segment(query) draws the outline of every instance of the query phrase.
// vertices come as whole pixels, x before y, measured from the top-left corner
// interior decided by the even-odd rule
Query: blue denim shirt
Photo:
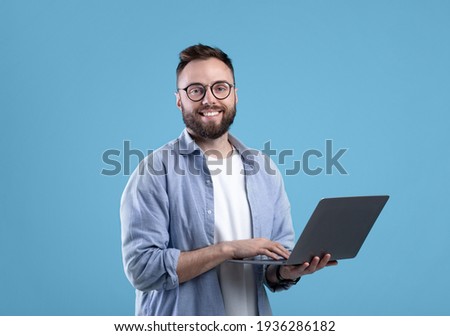
[[[206,162],[204,154],[185,129],[180,137],[153,152],[142,161],[131,176],[123,193],[121,201],[122,247],[124,268],[128,279],[136,289],[136,315],[225,315],[225,310],[216,268],[209,271],[189,281],[179,284],[176,271],[178,259],[181,251],[190,251],[214,244],[214,197],[212,180]],[[260,152],[246,147],[230,134],[229,139],[242,157],[244,169],[247,194],[251,214],[253,237],[264,237],[281,243],[288,248],[292,248],[294,236],[290,211],[290,206],[284,187],[281,175],[272,161]],[[265,280],[265,270],[263,266],[254,266],[255,276],[257,283],[257,307],[260,315],[272,315],[264,284],[272,291],[276,291],[288,288],[279,286],[271,287]]]

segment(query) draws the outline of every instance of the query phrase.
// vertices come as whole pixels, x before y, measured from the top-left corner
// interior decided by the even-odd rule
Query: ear
[[[174,93],[176,97],[176,104],[177,108],[181,111],[181,97],[179,93],[180,92],[176,92]]]
[[[237,105],[238,101],[238,93],[237,95],[238,88],[234,88],[235,92],[235,100],[236,100],[235,102]]]

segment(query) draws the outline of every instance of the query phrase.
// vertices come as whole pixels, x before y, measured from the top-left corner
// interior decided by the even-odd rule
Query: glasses
[[[221,100],[225,99],[231,94],[231,89],[235,85],[224,81],[220,81],[214,83],[211,85],[204,85],[200,83],[195,83],[191,84],[185,88],[177,88],[177,90],[182,90],[186,91],[186,93],[189,99],[195,102],[201,101],[205,97],[208,86],[210,87],[211,92],[216,99]]]

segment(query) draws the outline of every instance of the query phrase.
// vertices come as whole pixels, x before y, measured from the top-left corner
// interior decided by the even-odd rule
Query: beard
[[[182,112],[183,120],[187,128],[193,131],[196,135],[205,139],[216,139],[220,137],[226,133],[229,129],[233,122],[236,114],[236,103],[231,108],[221,104],[217,105],[206,105],[194,110],[188,111],[184,108],[183,104],[181,104],[181,108]],[[209,110],[207,109],[220,110],[222,114],[221,122],[217,124],[215,121],[206,122],[202,121],[202,117],[200,113],[204,110]]]

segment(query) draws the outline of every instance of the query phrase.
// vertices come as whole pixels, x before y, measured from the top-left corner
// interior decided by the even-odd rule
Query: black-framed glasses
[[[231,93],[232,89],[235,85],[229,83],[225,81],[219,81],[209,85],[204,85],[200,83],[193,83],[189,85],[185,88],[177,88],[177,90],[182,90],[186,91],[186,93],[189,99],[195,102],[201,101],[206,95],[207,87],[210,87],[211,92],[216,99],[221,100],[226,99]]]

